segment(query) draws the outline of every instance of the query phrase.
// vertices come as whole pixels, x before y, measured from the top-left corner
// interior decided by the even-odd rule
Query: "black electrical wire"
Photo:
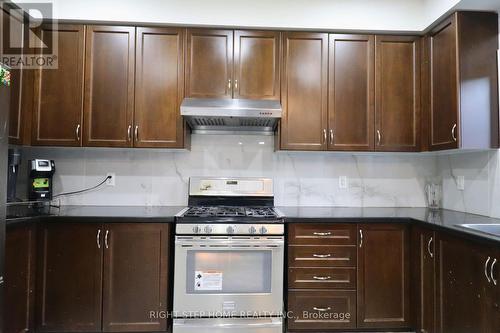
[[[96,185],[90,188],[85,189],[76,191],[61,193],[53,196],[53,199],[58,198],[56,197],[71,195],[82,193],[93,190],[103,185],[107,180],[112,178],[111,174],[110,176],[109,174],[103,181]]]

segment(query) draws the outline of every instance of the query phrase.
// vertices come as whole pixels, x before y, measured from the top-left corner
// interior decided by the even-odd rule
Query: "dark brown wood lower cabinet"
[[[359,226],[360,239],[358,251],[358,291],[357,295],[358,328],[368,328],[372,329],[379,328],[406,328],[410,326],[409,274],[410,270],[409,233],[406,225],[393,223],[391,224],[368,224]]]
[[[431,230],[420,228],[413,228],[411,238],[412,258],[412,285],[413,289],[412,298],[412,303],[414,311],[414,325],[417,332],[426,333],[433,333],[436,331],[435,322],[435,245],[435,232]]]
[[[151,311],[156,314],[167,310],[168,252],[168,225],[157,223],[139,223],[127,224],[117,223],[105,225],[105,232],[103,306],[103,332],[113,332],[164,331],[167,327],[167,319],[158,319],[158,316],[150,316]]]
[[[292,317],[288,319],[288,330],[300,330],[304,329],[309,330],[319,331],[356,328],[356,291],[294,291],[288,293],[288,310]]]
[[[437,287],[436,291],[437,311],[437,333],[467,333],[498,332],[499,326],[496,326],[498,319],[493,316],[492,300],[494,296],[494,286],[488,280],[487,276],[490,271],[492,261],[494,257],[490,247],[484,247],[461,238],[445,235],[439,235],[436,254],[438,263],[436,278]]]
[[[95,332],[101,330],[102,278],[102,232],[101,225],[96,223],[62,223],[48,222],[41,228],[39,236],[37,282],[36,315],[38,332]]]
[[[5,321],[5,333],[33,332],[34,326],[34,304],[35,274],[36,262],[35,264],[36,229],[34,225],[22,226],[9,227],[6,232],[5,265],[5,311],[4,315]]]

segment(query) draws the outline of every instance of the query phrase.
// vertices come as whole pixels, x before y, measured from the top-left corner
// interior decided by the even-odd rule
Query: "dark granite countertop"
[[[276,207],[284,214],[286,223],[306,222],[367,223],[390,222],[412,223],[440,230],[445,230],[471,238],[500,244],[500,237],[465,228],[458,225],[463,224],[500,224],[500,219],[448,210],[432,210],[425,208],[380,208],[334,207]],[[143,206],[63,206],[59,208],[53,208],[35,215],[31,210],[29,216],[7,219],[7,226],[34,222],[39,220],[43,221],[90,222],[110,223],[117,222],[144,222],[171,223],[175,222],[175,215],[185,208],[184,206],[161,206],[157,207]]]

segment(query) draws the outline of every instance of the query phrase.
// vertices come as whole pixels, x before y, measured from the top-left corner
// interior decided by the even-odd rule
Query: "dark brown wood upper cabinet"
[[[420,147],[420,43],[419,37],[405,36],[376,36],[375,49],[376,74],[375,111],[376,151],[419,151]]]
[[[184,147],[184,123],[180,113],[180,105],[182,101],[184,92],[184,29],[172,28],[137,28],[135,104],[134,127],[134,147],[157,147],[180,148]]]
[[[409,234],[406,225],[388,224],[359,225],[358,272],[358,292],[357,297],[358,321],[358,328],[372,329],[381,328],[410,328],[410,298],[409,279],[410,267]]]
[[[32,92],[31,94],[33,76],[32,70],[27,69],[21,65],[21,67],[11,69],[10,103],[9,118],[9,143],[18,145],[29,144],[31,119],[30,118],[31,114]],[[25,40],[24,31],[24,25],[20,18],[14,15],[9,15],[6,9],[12,7],[7,3],[2,6],[1,14],[2,16],[2,31],[8,31],[14,45],[27,45]]]
[[[85,33],[83,25],[43,25],[41,29],[41,40],[46,39],[48,35],[54,36],[58,42],[58,69],[39,69],[35,71],[32,141],[32,145],[81,146],[83,118],[83,77]],[[57,31],[52,29],[57,26]]]
[[[135,40],[135,28],[126,26],[86,26],[85,80],[83,142],[85,146],[132,147],[134,94]]]
[[[232,83],[233,51],[233,30],[195,29],[187,29],[186,80],[186,97],[211,98],[232,98],[233,82]]]
[[[103,241],[101,225],[96,223],[75,224],[50,222],[41,227],[38,244],[37,296],[36,301],[37,332],[69,332],[73,331],[88,332],[96,332],[101,330],[102,276],[103,259],[102,252]]]
[[[280,100],[280,70],[281,48],[280,32],[276,31],[250,31],[236,30],[234,33],[234,77],[233,98],[260,99],[265,99]]]
[[[496,54],[498,47],[498,17],[497,13],[479,12],[457,12],[430,31],[429,35],[430,69],[430,150],[437,150],[458,148],[469,149],[482,149],[499,147],[498,103],[498,77]]]
[[[104,244],[103,325],[103,332],[112,332],[143,331],[148,332],[165,331],[167,327],[167,319],[153,319],[149,317],[151,310],[160,313],[167,310],[168,253],[169,249],[168,225],[159,223],[141,223],[127,224],[117,223],[105,225]]]
[[[36,254],[36,227],[32,225],[9,226],[6,231],[5,262],[5,303],[5,324],[4,328],[6,333],[30,332],[34,332],[34,313]]]
[[[374,140],[373,132],[374,116],[374,37],[366,35],[333,35],[329,35],[329,79],[328,102],[328,150],[366,151],[373,150]]]
[[[328,69],[328,34],[320,33],[288,32],[284,34],[282,85],[282,105],[283,111],[280,130],[281,138],[281,149],[296,150],[325,150],[327,146],[327,111]]]

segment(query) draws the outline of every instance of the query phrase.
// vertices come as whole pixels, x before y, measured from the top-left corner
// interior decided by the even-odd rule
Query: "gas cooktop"
[[[186,217],[197,217],[201,218],[208,217],[242,217],[265,218],[277,218],[278,215],[273,208],[269,207],[243,207],[221,206],[197,206],[195,207],[191,207],[181,216]]]

